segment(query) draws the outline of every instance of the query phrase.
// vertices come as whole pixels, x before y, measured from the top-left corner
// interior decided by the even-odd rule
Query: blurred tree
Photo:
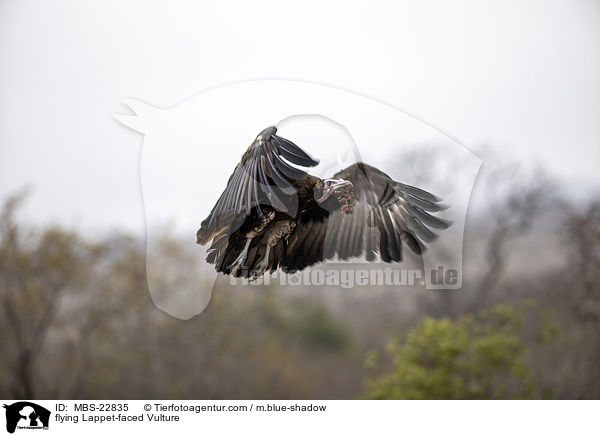
[[[294,306],[294,312],[283,318],[282,326],[293,336],[297,336],[302,343],[316,350],[331,351],[337,351],[342,350],[350,345],[351,340],[344,325],[332,317],[328,310],[323,306],[298,299],[300,301],[291,302]]]
[[[14,358],[6,363],[9,369],[11,383],[10,392],[14,398],[36,398],[36,388],[42,380],[36,378],[35,363],[50,328],[57,314],[61,298],[68,287],[75,286],[85,280],[86,267],[91,253],[75,234],[55,228],[50,228],[37,235],[23,231],[14,218],[15,211],[26,194],[20,194],[7,199],[0,216],[0,295],[5,323],[10,335],[14,352],[9,355]]]
[[[371,399],[481,399],[532,398],[538,393],[526,359],[528,348],[523,337],[523,309],[516,309],[509,305],[500,305],[488,310],[479,312],[476,316],[463,316],[457,320],[425,318],[402,339],[398,338],[390,343],[389,351],[393,358],[392,372],[373,378],[368,385],[367,397]],[[375,352],[369,352],[365,363],[368,368],[377,369],[379,357]],[[546,324],[540,340],[546,341],[553,336],[554,327]]]
[[[600,205],[596,204],[571,213],[566,227],[550,221],[549,226],[532,228],[526,217],[537,218],[528,207],[539,200],[507,183],[508,190],[521,204],[507,203],[505,194],[494,197],[500,214],[512,207],[519,210],[500,239],[500,274],[495,273],[489,297],[478,304],[488,306],[502,302],[511,304],[472,316],[455,319],[442,318],[467,312],[479,281],[445,299],[414,289],[343,289],[310,287],[294,289],[269,286],[228,287],[226,279],[216,283],[210,304],[201,315],[185,322],[171,317],[154,307],[146,286],[145,240],[136,236],[114,233],[92,243],[91,238],[59,228],[32,229],[18,220],[19,195],[9,200],[0,214],[0,396],[18,398],[171,398],[175,399],[262,398],[354,398],[363,391],[365,350],[382,347],[398,330],[411,333],[395,343],[390,353],[370,353],[367,360],[374,370],[367,394],[369,398],[474,398],[543,397],[552,391],[557,398],[600,398],[599,255]],[[193,278],[188,272],[198,261],[198,253],[174,236],[168,236],[156,255],[165,272],[163,294]],[[540,320],[542,311],[514,309],[512,305],[532,297],[549,307],[548,318],[560,323],[562,335],[548,346],[538,346],[556,336],[554,330]],[[522,236],[542,269],[529,268],[527,277],[515,273],[514,265],[525,256],[516,244]],[[496,222],[484,217],[483,233],[470,235],[484,251]],[[417,301],[427,295],[440,310],[422,310]],[[475,269],[487,275],[488,258],[481,255]],[[563,237],[556,245],[546,243],[549,234]],[[517,176],[528,190],[536,186]],[[547,262],[549,258],[561,259],[564,264]],[[450,299],[456,303],[454,311],[446,304]],[[422,318],[436,313],[437,319]]]
[[[585,212],[572,214],[567,221],[567,241],[569,248],[568,264],[572,283],[572,294],[575,307],[580,316],[594,322],[600,321],[600,215],[600,201],[589,205]]]
[[[600,394],[600,201],[591,203],[583,212],[572,212],[566,222],[565,242],[568,250],[565,288],[569,290],[565,296],[579,324],[578,329],[580,333],[584,333],[585,346],[580,346],[573,354],[577,353],[583,369],[582,373],[588,376],[581,381],[581,390],[578,394],[578,398],[598,398]]]
[[[486,197],[490,208],[493,226],[486,242],[485,251],[485,258],[487,262],[487,268],[476,287],[474,296],[469,307],[472,312],[486,305],[490,295],[499,282],[509,257],[507,250],[509,245],[513,240],[523,237],[540,219],[540,215],[546,211],[554,201],[553,181],[548,178],[542,170],[538,169],[529,175],[523,173],[522,169],[517,164],[501,164],[490,170],[485,182]]]

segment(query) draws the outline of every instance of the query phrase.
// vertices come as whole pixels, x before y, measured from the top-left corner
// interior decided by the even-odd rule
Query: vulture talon
[[[266,271],[266,265],[263,265],[263,262],[260,263],[256,269],[252,270],[250,273],[249,279],[250,281],[254,281],[260,278]]]
[[[237,273],[243,268],[245,261],[246,263],[247,257],[248,249],[252,240],[250,237],[246,241],[246,245],[242,251],[232,264],[228,267],[230,270],[230,274],[237,277]]]
[[[234,262],[233,264],[229,265],[230,273],[231,275],[236,276],[237,276],[238,271],[242,269],[244,264],[246,260],[246,256],[244,256],[240,255]]]
[[[257,265],[255,269],[251,271],[250,276],[250,280],[252,281],[260,277],[267,271],[269,263],[270,246],[271,245],[267,244],[265,254],[263,259]]]

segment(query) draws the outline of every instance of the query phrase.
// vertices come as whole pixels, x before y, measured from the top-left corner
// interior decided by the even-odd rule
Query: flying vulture
[[[205,245],[212,240],[206,260],[220,272],[238,277],[258,278],[268,271],[282,270],[291,273],[335,256],[343,260],[364,255],[368,261],[374,260],[378,254],[385,263],[402,261],[403,244],[416,253],[421,255],[426,245],[437,237],[432,229],[445,229],[450,223],[430,214],[444,209],[438,197],[421,189],[395,181],[382,171],[363,163],[356,163],[338,172],[328,179],[320,179],[291,164],[303,167],[313,167],[319,163],[292,142],[276,134],[277,128],[273,126],[263,130],[250,145],[232,174],[224,191],[197,233],[197,244]]]

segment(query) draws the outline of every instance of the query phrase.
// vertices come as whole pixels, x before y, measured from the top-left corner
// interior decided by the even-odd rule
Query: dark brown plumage
[[[246,151],[230,178],[226,188],[197,233],[197,242],[203,245],[212,240],[206,261],[214,265],[217,271],[236,276],[255,277],[280,268],[287,272],[294,272],[337,255],[342,260],[365,255],[371,262],[378,254],[384,262],[401,262],[403,243],[418,255],[437,236],[431,229],[445,229],[450,223],[430,214],[444,209],[437,197],[423,190],[394,181],[387,174],[367,164],[357,163],[335,174],[332,179],[319,179],[289,164],[307,167],[315,166],[319,163],[290,141],[276,135],[277,128],[269,127],[261,132]]]

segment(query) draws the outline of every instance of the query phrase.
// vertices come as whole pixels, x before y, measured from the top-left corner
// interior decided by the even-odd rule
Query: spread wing
[[[230,178],[224,191],[221,195],[208,217],[202,222],[201,227],[197,234],[198,243],[204,244],[228,230],[237,223],[242,223],[255,207],[259,216],[263,216],[263,206],[269,206],[276,210],[294,214],[297,201],[296,196],[296,189],[293,182],[306,176],[306,172],[290,165],[289,163],[307,167],[315,166],[319,163],[292,142],[275,134],[278,129],[270,127],[261,132],[246,151]]]
[[[396,182],[383,172],[371,166],[359,162],[335,174],[333,178],[348,180],[354,185],[356,200],[354,211],[350,215],[339,211],[329,213],[318,208],[306,215],[298,222],[295,231],[289,238],[286,253],[279,263],[291,273],[313,264],[337,256],[343,260],[366,254],[366,259],[372,262],[378,254],[384,262],[401,261],[404,243],[416,254],[421,254],[427,243],[435,239],[436,235],[432,229],[443,229],[448,227],[451,223],[430,214],[445,209],[438,198],[430,193],[415,187]]]

